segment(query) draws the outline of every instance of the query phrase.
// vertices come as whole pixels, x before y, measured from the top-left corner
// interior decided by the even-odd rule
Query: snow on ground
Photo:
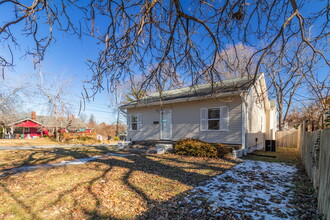
[[[277,163],[254,161],[246,160],[232,169],[224,173],[215,177],[205,185],[197,187],[193,190],[191,195],[185,198],[189,202],[194,203],[198,206],[202,203],[207,203],[212,210],[215,216],[233,216],[233,218],[244,219],[292,219],[294,216],[294,208],[289,202],[293,197],[292,188],[293,184],[291,183],[293,175],[296,171],[295,167],[281,163]],[[191,212],[202,212],[197,207]]]

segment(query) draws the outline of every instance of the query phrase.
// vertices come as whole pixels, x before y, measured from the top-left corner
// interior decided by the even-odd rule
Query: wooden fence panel
[[[319,169],[319,174],[320,178],[319,179],[318,200],[318,207],[320,212],[324,214],[325,218],[326,219],[330,219],[330,129],[329,129],[322,131],[322,132],[320,140],[320,148]]]
[[[312,181],[315,188],[318,186],[318,175],[319,177],[318,169],[319,165],[318,164],[319,159],[318,161],[319,149],[318,151],[319,146],[316,145],[317,141],[319,138],[320,132],[315,132],[307,133],[307,132],[303,134],[303,138],[301,155],[304,166],[308,175]]]
[[[276,139],[276,147],[279,148],[277,147],[293,148],[297,148],[298,144],[298,131],[296,130],[292,130],[294,131],[277,131],[275,135]]]
[[[301,128],[301,131],[297,133],[302,135],[298,136],[298,141],[299,145],[298,148],[300,151],[303,163],[305,167],[307,173],[313,183],[313,185],[318,191],[318,208],[320,212],[324,215],[324,219],[330,220],[330,176],[330,129],[320,131],[312,132],[305,132],[305,128]]]

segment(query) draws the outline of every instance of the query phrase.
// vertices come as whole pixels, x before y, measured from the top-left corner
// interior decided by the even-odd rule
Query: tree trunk
[[[118,109],[117,114],[116,127],[116,136],[120,135],[119,134],[119,120],[120,112]]]
[[[278,120],[279,126],[278,124],[279,131],[282,131],[283,130],[283,126],[282,113],[282,109],[280,106],[279,108],[278,115],[279,113],[278,117],[279,121]]]

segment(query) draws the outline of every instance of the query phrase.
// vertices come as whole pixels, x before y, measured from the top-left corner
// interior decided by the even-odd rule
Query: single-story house
[[[12,116],[13,120],[4,127],[5,133],[5,138],[36,138],[40,137],[44,134],[48,135],[50,133],[54,133],[56,128],[63,130],[71,132],[76,132],[82,129],[84,130],[91,130],[86,128],[86,124],[78,118],[71,116],[70,118],[62,117],[56,118],[52,116],[37,116],[35,111],[32,111],[30,118],[25,115],[19,116],[20,115]],[[16,119],[18,118],[24,118],[22,119]]]
[[[127,113],[127,123],[128,127],[127,136],[128,141],[164,140],[175,141],[186,138],[197,138],[203,141],[236,145],[241,149],[240,153],[244,153],[263,148],[265,144],[265,140],[274,140],[277,123],[276,120],[276,106],[275,101],[268,100],[267,88],[264,74],[258,74],[255,76],[247,76],[240,78],[236,78],[210,84],[204,84],[192,87],[164,91],[161,96],[157,93],[152,94],[140,100],[135,101],[122,105],[120,109],[126,109]]]
[[[43,125],[39,122],[36,121],[36,112],[32,112],[31,117],[32,118],[25,118],[14,122],[9,125],[11,128],[11,134],[16,138],[38,138],[42,136],[43,132]]]

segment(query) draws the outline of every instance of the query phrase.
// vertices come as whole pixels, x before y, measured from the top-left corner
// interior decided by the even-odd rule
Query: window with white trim
[[[200,130],[203,131],[228,131],[229,120],[228,107],[226,106],[221,106],[223,107],[202,108],[201,107],[200,116]]]
[[[23,130],[23,132],[30,132],[30,128],[26,127],[24,127]]]
[[[133,131],[137,131],[141,130],[142,125],[141,118],[141,114],[130,114],[129,116],[128,114],[127,120],[128,130]]]

